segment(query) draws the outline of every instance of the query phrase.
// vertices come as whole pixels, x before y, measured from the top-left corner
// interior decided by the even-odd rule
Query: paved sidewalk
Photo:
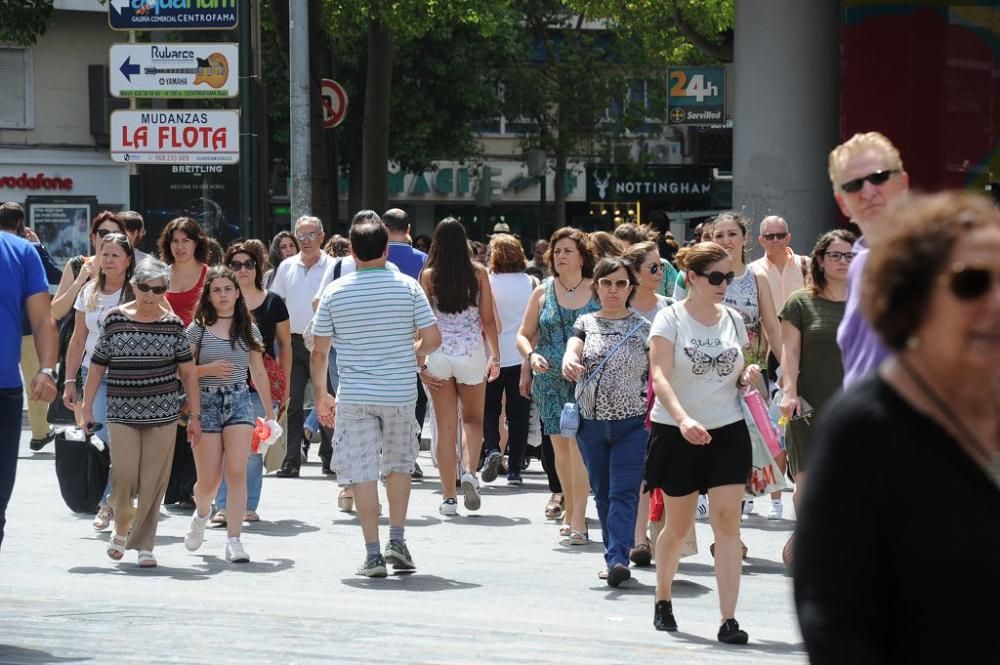
[[[483,490],[483,509],[470,515],[461,505],[457,519],[438,516],[438,480],[426,452],[420,458],[428,479],[415,483],[406,537],[419,569],[414,575],[371,580],[353,574],[364,556],[360,530],[352,516],[336,510],[337,483],[323,476],[316,462],[303,467],[302,479],[265,478],[260,514],[265,521],[246,528],[243,539],[253,563],[237,566],[224,562],[225,531],[210,530],[201,551],[189,554],[182,545],[190,515],[163,508],[156,550],[159,568],[138,570],[133,551],[117,564],[104,555],[107,533],[94,533],[88,516],[70,514],[59,495],[51,449],[32,454],[25,431],[0,565],[0,665],[28,663],[441,663],[594,664],[655,662],[698,663],[803,663],[807,661],[794,615],[791,584],[779,555],[794,521],[769,522],[759,514],[744,522],[743,537],[751,554],[744,567],[738,618],[752,638],[748,647],[724,647],[715,640],[719,620],[715,580],[708,549],[712,534],[706,522],[697,525],[701,554],[682,561],[674,590],[676,616],[683,632],[670,635],[652,629],[654,570],[635,570],[633,579],[615,591],[595,576],[603,566],[601,544],[573,548],[560,544],[556,523],[545,521],[542,512],[548,496],[544,476],[535,461],[520,490],[507,489],[502,479]],[[601,538],[593,502],[591,537]],[[786,495],[786,517],[794,517],[790,497]],[[383,518],[383,543],[389,534]]]

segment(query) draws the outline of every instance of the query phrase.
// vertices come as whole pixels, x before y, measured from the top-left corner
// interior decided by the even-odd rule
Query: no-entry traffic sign
[[[336,127],[344,121],[348,106],[348,96],[343,87],[336,81],[329,79],[321,79],[321,102],[323,114],[323,126],[328,129]]]

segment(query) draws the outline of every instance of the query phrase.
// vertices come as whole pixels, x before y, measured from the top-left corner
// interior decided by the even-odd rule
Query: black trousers
[[[484,450],[486,454],[500,451],[500,436],[499,419],[502,413],[504,396],[506,396],[506,417],[509,434],[507,452],[509,458],[508,469],[519,473],[527,444],[529,427],[530,401],[520,394],[519,385],[521,367],[520,364],[502,368],[496,381],[486,383],[483,432],[484,438]]]
[[[303,405],[306,386],[310,381],[310,353],[305,346],[302,335],[292,333],[292,365],[290,379],[287,424],[288,428],[287,447],[284,461],[298,467],[301,459],[301,445],[303,438],[303,428],[305,417]],[[332,453],[332,433],[330,429],[320,426],[321,436],[320,457],[328,461]],[[329,392],[333,392],[327,378]]]

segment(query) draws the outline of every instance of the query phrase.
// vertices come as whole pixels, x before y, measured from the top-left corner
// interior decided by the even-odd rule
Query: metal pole
[[[253,99],[256,73],[253,66],[252,11],[250,0],[240,0],[239,49],[240,105],[240,234],[244,237],[254,237],[257,231],[254,227],[254,201],[255,149],[256,137],[254,133],[253,114]]]
[[[299,216],[312,214],[310,106],[309,13],[308,0],[289,0],[290,95],[290,157],[291,187],[290,196],[292,225]]]

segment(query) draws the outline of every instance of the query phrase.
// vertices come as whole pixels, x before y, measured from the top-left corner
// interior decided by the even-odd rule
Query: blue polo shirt
[[[27,299],[35,294],[48,292],[46,274],[38,253],[29,242],[9,232],[0,232],[0,278],[5,283],[0,291],[0,336],[0,388],[18,388],[23,386],[19,367],[22,337],[22,322],[24,318],[24,306]]]
[[[407,243],[395,241],[390,241],[388,249],[388,260],[397,266],[402,273],[407,275],[419,281],[419,275],[422,270],[427,259],[427,254],[414,248]]]

